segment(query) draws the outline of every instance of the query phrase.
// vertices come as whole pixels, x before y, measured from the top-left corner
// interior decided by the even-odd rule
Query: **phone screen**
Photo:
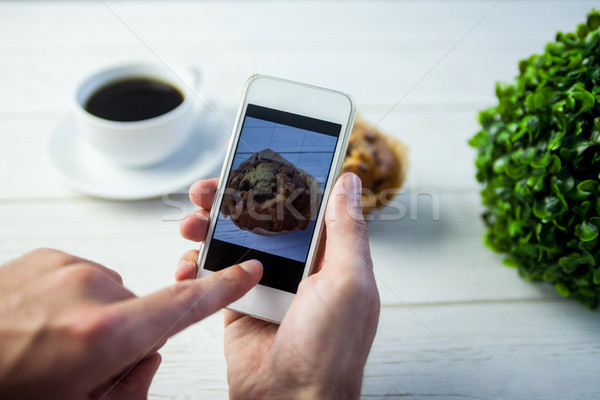
[[[236,144],[232,166],[227,175],[226,185],[222,185],[223,194],[211,242],[205,259],[204,268],[211,271],[216,271],[249,259],[257,259],[263,264],[264,272],[259,284],[295,294],[302,278],[315,227],[316,217],[323,201],[322,194],[329,175],[334,154],[341,130],[340,124],[260,106],[248,103],[243,121],[239,140]]]

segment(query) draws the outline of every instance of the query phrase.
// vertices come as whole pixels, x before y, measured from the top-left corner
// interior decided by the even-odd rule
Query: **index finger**
[[[189,193],[190,200],[196,205],[205,209],[210,210],[217,189],[219,178],[212,178],[212,179],[196,181],[190,188]]]
[[[122,361],[129,365],[146,352],[156,350],[171,336],[223,308],[241,297],[259,282],[262,276],[262,265],[253,259],[214,273],[204,278],[183,281],[142,298],[134,298],[115,304],[113,311],[120,323],[116,337],[112,338],[111,342]]]

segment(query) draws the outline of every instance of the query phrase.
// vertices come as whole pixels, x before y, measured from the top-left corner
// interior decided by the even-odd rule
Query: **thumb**
[[[353,260],[357,257],[372,265],[370,256],[367,225],[362,213],[361,195],[362,189],[360,178],[355,173],[345,173],[338,180],[332,191],[328,202],[325,219],[327,240],[325,252],[325,257],[330,253],[340,261]]]
[[[147,399],[149,388],[153,378],[161,362],[161,357],[159,353],[155,353],[132,367],[120,377],[110,384],[99,389],[91,396],[93,399],[104,400],[143,400]]]

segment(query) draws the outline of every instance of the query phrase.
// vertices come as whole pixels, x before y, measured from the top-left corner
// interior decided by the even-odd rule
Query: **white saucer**
[[[198,179],[213,177],[219,174],[226,150],[226,143],[231,131],[221,120],[205,108],[198,118],[200,122],[181,149],[167,160],[155,166],[141,169],[133,169],[120,167],[110,162],[84,142],[78,133],[73,113],[68,113],[62,118],[52,132],[49,143],[49,154],[51,162],[60,178],[69,186],[83,193],[100,198],[119,200],[136,200],[157,197],[163,194],[173,193],[185,188]]]

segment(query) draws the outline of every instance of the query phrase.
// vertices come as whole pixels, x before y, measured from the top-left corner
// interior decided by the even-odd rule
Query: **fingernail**
[[[361,196],[362,192],[362,187],[360,179],[357,175],[353,173],[349,173],[345,178],[344,183],[344,189],[348,197],[352,199],[352,206],[356,208],[362,207],[362,200]]]
[[[263,266],[261,262],[255,259],[251,259],[253,260],[248,260],[243,262],[240,264],[241,268],[251,275],[256,275],[260,274],[262,275],[263,270]]]
[[[154,367],[155,372],[156,372],[161,364],[162,360],[162,356],[158,353],[154,353],[157,354],[153,357],[155,357],[155,369]]]

